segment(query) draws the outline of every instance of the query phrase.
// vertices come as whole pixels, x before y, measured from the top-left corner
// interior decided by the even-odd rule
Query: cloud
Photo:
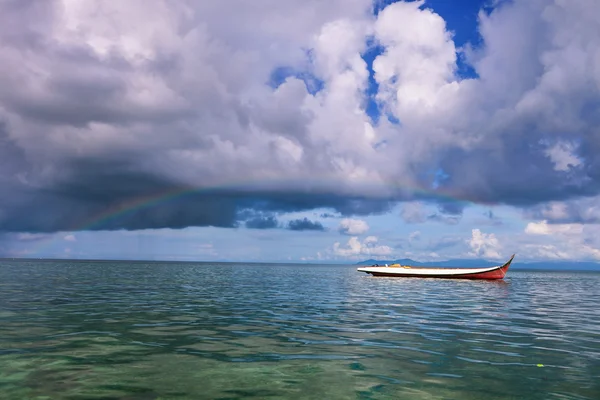
[[[365,233],[369,230],[369,226],[366,221],[362,220],[354,219],[346,219],[341,220],[338,229],[339,232],[346,235],[361,235]]]
[[[550,225],[545,221],[540,222],[534,222],[528,223],[525,229],[525,233],[533,235],[553,235],[560,234],[569,236],[576,235],[580,235],[583,231],[583,225],[579,224],[566,224]]]
[[[552,146],[548,146],[545,152],[549,159],[553,162],[555,171],[569,171],[570,169],[578,167],[582,165],[582,160],[577,155],[576,145],[571,142],[559,141]]]
[[[428,9],[422,9],[423,1],[401,2],[390,5],[380,12],[374,27],[376,37],[386,49],[385,53],[378,56],[374,63],[375,78],[381,87],[377,97],[403,124],[407,123],[411,126],[431,110],[439,106],[441,100],[453,91],[454,72],[456,65],[456,50],[450,34],[446,29],[445,22],[441,17]]]
[[[245,226],[250,229],[270,229],[277,228],[279,225],[277,218],[271,215],[269,216],[261,216],[255,217],[250,219],[245,222]]]
[[[77,240],[75,235],[70,234],[65,236],[62,238],[66,241],[75,242]]]
[[[344,247],[338,242],[334,243],[333,249],[333,253],[338,256],[353,258],[360,256],[388,256],[392,254],[392,248],[384,245],[377,245],[378,241],[378,238],[374,236],[367,236],[362,242],[356,237],[351,237]]]
[[[524,247],[529,252],[538,257],[549,259],[583,259],[600,260],[600,227],[597,225],[586,225],[577,223],[563,224],[550,224],[546,221],[528,223],[524,231],[524,233],[530,237],[543,239],[539,242],[528,240]]]
[[[415,231],[410,233],[408,239],[410,244],[411,243],[416,242],[421,240],[421,232],[419,231]]]
[[[49,239],[51,235],[43,233],[34,233],[25,232],[21,233],[18,233],[12,236],[15,240],[23,242],[32,242]]]
[[[455,225],[459,223],[461,218],[459,217],[461,216],[452,215],[448,215],[440,213],[435,213],[428,216],[426,220],[434,221],[442,223],[449,225]]]
[[[470,254],[473,256],[478,257],[496,259],[503,258],[500,254],[501,246],[497,238],[494,233],[487,234],[482,232],[478,229],[472,229],[472,236],[468,243],[472,250]]]
[[[408,202],[403,205],[400,215],[403,220],[407,223],[420,223],[425,222],[426,218],[424,210],[423,204],[419,202]]]
[[[320,214],[320,217],[324,219],[329,218],[335,218],[339,216],[340,215],[335,215],[331,213],[324,213]]]
[[[465,53],[478,78],[458,77],[457,49],[443,19],[421,1],[393,3],[374,16],[372,0],[292,0],[284,2],[261,0],[237,7],[211,0],[101,2],[56,0],[0,3],[0,170],[0,230],[18,232],[177,228],[192,226],[236,227],[249,222],[239,215],[246,209],[272,214],[327,208],[347,218],[387,212],[400,201],[438,202],[441,210],[433,219],[453,224],[460,216],[465,202],[501,203],[527,207],[600,195],[600,58],[600,40],[595,0],[564,2],[502,2],[480,17],[481,44]],[[373,45],[384,49],[373,61],[372,71],[362,55]],[[371,102],[398,124],[368,114],[366,105]],[[402,219],[423,222],[423,216],[415,214]],[[431,172],[443,171],[443,179]]]
[[[470,132],[481,116],[480,134],[471,136],[473,142],[461,150],[446,153],[443,169],[453,178],[460,177],[460,181],[452,185],[461,192],[474,194],[479,200],[517,204],[534,204],[544,200],[558,200],[598,192],[596,162],[586,158],[597,141],[598,132],[595,126],[600,115],[589,108],[598,103],[598,79],[595,73],[599,65],[592,55],[600,47],[600,38],[592,27],[599,22],[598,15],[587,15],[593,2],[583,1],[574,6],[556,2],[515,2],[502,5],[488,16],[482,14],[480,28],[485,44],[472,59],[480,78],[468,83],[463,81],[463,87],[471,91],[468,102],[481,100],[468,124]],[[577,20],[581,23],[574,31],[569,25]],[[493,141],[493,146],[485,149],[483,141]],[[548,147],[547,143],[557,143],[558,147]],[[580,142],[579,146],[560,144]],[[570,163],[579,168],[567,168]]]
[[[325,229],[323,225],[317,221],[313,221],[315,222],[309,220],[305,217],[306,218],[293,220],[288,223],[288,229],[295,231],[303,231],[307,230],[312,231],[324,231]]]
[[[524,211],[524,217],[536,220],[544,220],[550,223],[556,224],[575,223],[597,224],[600,223],[600,196],[589,197],[559,202],[549,202],[540,204],[529,208]]]
[[[318,221],[312,221],[307,218],[296,219],[289,221],[286,225],[281,224],[275,215],[268,215],[247,210],[239,216],[241,219],[245,219],[244,225],[248,228],[253,229],[276,229],[274,228],[286,229],[294,231],[325,231],[325,227]]]
[[[439,203],[437,207],[438,211],[427,215],[428,211],[427,211],[423,202],[408,202],[403,205],[399,216],[407,223],[412,224],[423,223],[427,221],[434,221],[450,225],[455,225],[460,222],[464,206],[465,205],[457,202],[448,202],[444,201]]]
[[[218,257],[219,255],[218,251],[216,250],[214,245],[211,243],[200,243],[202,244],[197,244],[193,246],[194,252],[201,255],[206,256]]]
[[[486,225],[497,226],[501,226],[504,224],[503,220],[490,209],[490,210],[487,211],[483,213],[484,219],[478,223],[480,223]]]

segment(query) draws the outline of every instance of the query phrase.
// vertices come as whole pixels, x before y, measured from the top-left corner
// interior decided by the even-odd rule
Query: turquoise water
[[[600,273],[510,271],[504,282],[423,279],[375,278],[359,272],[352,266],[206,264],[101,262],[0,262],[0,399],[462,399],[600,399]]]

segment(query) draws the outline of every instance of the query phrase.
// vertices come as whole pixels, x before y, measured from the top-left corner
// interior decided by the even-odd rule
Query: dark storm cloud
[[[243,223],[249,228],[257,229],[278,228],[279,224],[275,216],[245,216],[239,212],[253,206],[258,212],[306,211],[321,205],[321,203],[307,201],[302,208],[292,208],[285,197],[281,198],[277,196],[258,199],[254,193],[249,201],[247,193],[237,192],[204,191],[192,192],[161,200],[151,200],[156,197],[153,193],[167,193],[176,192],[183,189],[166,186],[164,182],[152,181],[152,177],[119,175],[115,176],[110,186],[97,186],[101,179],[93,180],[97,184],[90,187],[83,187],[79,185],[62,186],[57,190],[20,192],[17,198],[14,192],[9,202],[3,202],[4,209],[11,211],[0,216],[0,230],[7,231],[48,232],[84,229],[93,230],[181,228],[192,226],[236,227]],[[298,220],[286,227],[293,230],[320,230],[325,229],[317,222]],[[338,204],[344,209],[346,200],[333,198],[327,203],[334,206]],[[151,183],[155,184],[156,191],[147,190]],[[147,202],[136,200],[146,198],[151,199]],[[139,204],[132,207],[128,204]]]
[[[7,231],[48,232],[80,229],[93,230],[181,228],[192,226],[235,227],[237,219],[236,197],[226,195],[214,196],[207,194],[188,194],[156,204],[150,203],[133,208],[127,207],[128,201],[122,202],[102,196],[102,200],[84,200],[92,194],[83,195],[79,193],[73,197],[67,197],[53,193],[32,192],[22,196],[20,203],[12,205],[10,213],[2,218],[0,229]]]
[[[339,215],[335,215],[331,213],[324,213],[320,214],[320,217],[325,219],[330,218],[335,218],[339,217]]]
[[[295,231],[324,231],[325,229],[321,223],[317,221],[311,221],[305,217],[306,218],[293,220],[288,223],[287,229]]]
[[[450,201],[452,202],[444,201],[439,203],[438,207],[441,213],[445,214],[456,215],[462,215],[464,209],[466,205],[466,204],[462,202]]]
[[[2,175],[5,190],[0,195],[0,230],[7,231],[47,232],[83,229],[90,230],[181,228],[192,226],[236,227],[243,223],[248,227],[257,229],[275,228],[279,225],[272,213],[280,213],[311,210],[320,207],[329,207],[343,215],[364,214],[383,212],[390,207],[392,202],[361,198],[348,198],[335,195],[266,191],[261,193],[240,190],[194,189],[180,186],[168,179],[137,169],[135,159],[131,160],[118,156],[97,160],[72,160],[68,166],[52,184],[41,187],[31,186],[18,180],[19,172],[27,172],[29,168],[22,154],[4,134],[0,147],[0,163],[7,174]],[[299,220],[288,227],[294,230],[322,229],[320,224]]]
[[[551,161],[543,153],[544,148],[538,144],[545,137],[530,130],[526,135],[524,131],[520,134],[508,132],[504,137],[504,142],[498,143],[494,151],[469,152],[458,150],[446,153],[443,161],[451,176],[447,184],[459,196],[477,202],[489,204],[505,204],[521,206],[528,206],[551,200],[560,200],[596,194],[600,188],[600,184],[589,175],[589,171],[583,168],[576,168],[566,171],[556,171]],[[522,131],[522,127],[514,126],[515,131]]]
[[[18,177],[18,174],[26,171],[29,166],[28,165],[26,160],[25,153],[8,134],[8,123],[2,119],[2,115],[0,113],[0,180],[1,184],[6,184],[10,182],[14,182]]]
[[[588,224],[596,224],[600,223],[600,199],[597,197],[592,197],[588,198],[584,198],[558,203],[551,202],[538,205],[526,209],[524,213],[527,218],[539,220],[545,220],[549,223],[554,224],[577,223]]]
[[[279,225],[277,218],[274,216],[265,216],[263,217],[255,217],[246,221],[245,222],[245,226],[250,229],[273,229],[278,227]]]
[[[314,196],[306,193],[281,193],[273,192],[255,193],[238,190],[194,189],[178,186],[175,182],[141,171],[135,171],[133,164],[116,160],[87,160],[74,162],[64,175],[52,185],[40,188],[27,186],[15,178],[4,182],[4,187],[11,190],[0,192],[0,230],[7,231],[47,232],[84,229],[89,230],[180,228],[195,226],[237,227],[242,223],[251,228],[275,228],[280,226],[272,213],[280,213],[311,210],[325,205],[342,213],[364,213],[379,212],[389,206],[387,201],[383,202],[357,198],[348,198],[331,195]],[[11,166],[25,165],[11,143],[5,140],[0,145],[0,154],[4,152],[14,158]],[[295,230],[318,229],[320,224],[299,220],[288,227]],[[10,157],[4,157],[0,163],[8,161]],[[12,170],[16,175],[21,169],[17,168]],[[3,171],[12,171],[6,166]]]
[[[306,193],[291,191],[283,192],[266,191],[260,194],[247,194],[243,202],[255,209],[262,210],[270,210],[280,213],[313,210],[320,207],[325,208],[329,208],[337,212],[342,216],[382,214],[390,211],[396,202],[388,199],[376,199],[359,196],[346,196],[333,193]]]
[[[61,2],[9,1],[0,4],[0,40],[4,46],[0,61],[0,184],[0,230],[42,232],[79,229],[139,229],[196,226],[236,227],[242,224],[254,228],[278,226],[275,217],[260,217],[260,213],[284,213],[326,207],[345,215],[382,213],[390,209],[394,201],[336,193],[335,187],[327,191],[298,191],[293,188],[270,190],[255,188],[214,190],[204,181],[218,182],[221,164],[236,166],[237,160],[217,155],[219,141],[229,141],[239,148],[253,144],[247,132],[251,123],[277,135],[285,133],[293,139],[305,135],[310,115],[297,112],[299,102],[286,100],[288,95],[303,101],[303,85],[289,85],[278,89],[278,101],[242,103],[227,96],[245,85],[244,79],[252,79],[251,71],[246,69],[242,77],[231,67],[233,54],[213,54],[208,62],[195,63],[190,81],[181,81],[190,60],[187,54],[156,46],[152,57],[132,56],[117,44],[108,52],[99,51],[83,35],[57,38],[60,29],[53,30],[53,23],[64,25]],[[194,151],[199,155],[190,164],[174,165],[182,160],[168,153]],[[193,51],[202,61],[205,38],[202,31],[196,35]],[[276,169],[277,165],[268,164],[273,155],[255,153],[252,159],[266,162],[263,168]],[[90,21],[89,32],[94,32],[93,23],[112,20],[98,9],[93,14],[98,20]],[[182,191],[189,193],[160,199],[161,194]],[[191,184],[179,175],[195,171]],[[292,228],[319,228],[295,222]],[[244,210],[253,210],[255,217],[244,216]],[[269,142],[262,150],[277,151]],[[214,162],[203,151],[216,154]],[[36,67],[25,70],[24,63]],[[182,33],[191,30],[181,25]],[[128,12],[124,5],[119,11]]]

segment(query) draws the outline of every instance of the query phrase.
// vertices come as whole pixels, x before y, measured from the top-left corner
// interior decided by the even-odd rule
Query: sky
[[[468,257],[502,261],[515,253],[520,261],[600,261],[600,14],[595,0],[429,1],[337,0],[133,0],[125,2],[99,2],[91,0],[1,0],[0,5],[0,257],[18,257],[225,261],[355,262],[371,258],[434,261]]]

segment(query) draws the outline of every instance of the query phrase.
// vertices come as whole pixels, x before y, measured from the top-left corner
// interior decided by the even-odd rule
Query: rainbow
[[[159,205],[173,199],[179,198],[191,193],[200,192],[200,189],[182,188],[178,188],[165,191],[132,198],[124,202],[119,203],[95,215],[81,223],[72,227],[69,231],[75,231],[90,230],[97,226],[144,208],[148,208]]]
[[[248,190],[254,187],[247,182],[240,184],[233,184],[213,186],[201,188],[189,187],[179,187],[147,195],[135,197],[115,205],[72,226],[65,231],[70,232],[92,230],[114,220],[143,209],[157,206],[191,194],[236,190]],[[493,204],[476,201],[440,188],[435,189],[426,189],[413,185],[399,184],[394,182],[390,182],[385,186],[406,194],[413,200],[436,199],[449,201],[493,205]],[[49,239],[36,248],[33,254],[37,254],[42,250],[48,247],[58,239],[54,237]],[[261,186],[259,182],[254,182],[260,187],[277,187],[276,182],[270,180],[267,185]],[[323,181],[322,187],[331,187],[331,181]],[[289,187],[291,181],[284,181],[284,187]],[[313,180],[310,184],[316,184]]]
[[[97,226],[142,209],[157,206],[175,199],[183,197],[190,194],[224,190],[230,190],[239,189],[241,186],[228,185],[226,186],[215,186],[204,188],[192,188],[188,187],[171,189],[149,195],[135,197],[111,207],[72,227],[69,231],[73,231],[90,230]],[[396,188],[401,189],[406,192],[413,194],[415,200],[427,198],[461,202],[486,204],[479,201],[475,201],[462,196],[457,196],[445,190],[428,190],[418,187],[404,185],[402,186],[396,185]],[[247,184],[243,187],[248,187]]]

